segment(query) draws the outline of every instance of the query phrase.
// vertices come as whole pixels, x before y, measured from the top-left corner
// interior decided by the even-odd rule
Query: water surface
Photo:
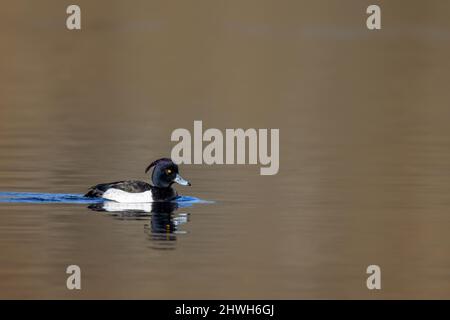
[[[83,13],[82,31],[72,32],[65,30],[65,4],[58,1],[35,2],[20,0],[2,4],[0,23],[0,192],[70,195],[62,201],[0,201],[0,298],[445,298],[450,298],[450,170],[450,107],[449,74],[450,4],[443,1],[412,2],[408,1],[383,2],[383,30],[376,32],[365,30],[366,1],[198,1],[192,2],[142,1],[78,1]],[[149,180],[143,171],[151,161],[171,154],[170,132],[179,127],[192,130],[193,120],[202,120],[205,128],[280,128],[280,172],[274,176],[259,176],[259,166],[229,166],[181,165],[181,174],[194,184],[190,187],[176,187],[180,195],[215,201],[184,206],[122,208],[102,203],[84,203],[78,197],[94,184],[127,179]],[[372,263],[382,266],[382,291],[374,292],[366,289],[366,267]],[[78,264],[82,271],[82,291],[66,290],[66,266]]]

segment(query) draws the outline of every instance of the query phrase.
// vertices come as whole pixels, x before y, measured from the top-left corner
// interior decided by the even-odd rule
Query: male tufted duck
[[[151,179],[153,185],[140,181],[120,181],[111,183],[99,184],[90,188],[85,197],[103,198],[109,200],[125,203],[136,203],[153,202],[170,201],[174,199],[178,196],[176,191],[171,186],[175,182],[181,185],[190,186],[190,182],[183,179],[179,174],[178,166],[170,159],[166,158],[162,158],[151,163],[145,170],[146,174],[154,166]]]

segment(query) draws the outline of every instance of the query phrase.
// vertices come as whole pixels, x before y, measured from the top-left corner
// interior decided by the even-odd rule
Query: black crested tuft
[[[162,158],[154,161],[146,168],[145,173],[146,173],[154,166],[161,162],[174,162],[169,158]]]

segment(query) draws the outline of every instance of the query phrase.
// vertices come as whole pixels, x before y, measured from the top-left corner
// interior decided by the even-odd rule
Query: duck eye
[[[167,173],[168,175],[172,173],[172,170],[171,169],[167,169],[166,171],[166,175]]]

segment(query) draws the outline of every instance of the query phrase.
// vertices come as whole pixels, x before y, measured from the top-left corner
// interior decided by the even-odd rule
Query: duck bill
[[[184,179],[178,174],[177,174],[174,180],[174,182],[175,182],[181,185],[186,186],[191,186],[191,183]]]

